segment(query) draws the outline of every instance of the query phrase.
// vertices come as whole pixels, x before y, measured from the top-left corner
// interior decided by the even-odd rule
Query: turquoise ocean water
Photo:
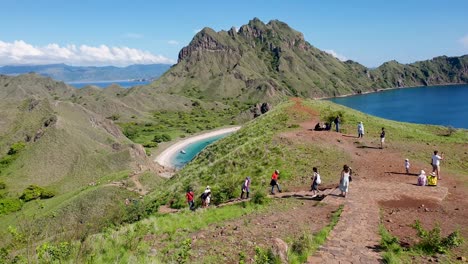
[[[129,88],[135,86],[145,85],[151,83],[151,81],[103,81],[99,82],[74,82],[66,83],[77,88],[82,88],[88,85],[92,85],[97,86],[103,88],[107,87],[113,84],[117,84],[124,88]]]
[[[365,113],[388,119],[399,121],[415,123],[449,126],[468,129],[468,85],[450,85],[448,86],[435,86],[397,89],[361,95],[339,98],[330,99],[330,101],[347,106]]]
[[[202,140],[198,141],[187,146],[184,149],[186,153],[185,154],[178,152],[173,158],[172,156],[171,162],[173,166],[179,169],[186,165],[189,162],[200,152],[207,146],[212,143],[220,139],[229,135],[231,133],[227,133]]]

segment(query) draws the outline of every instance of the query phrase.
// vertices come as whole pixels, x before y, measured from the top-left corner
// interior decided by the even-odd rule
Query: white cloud
[[[169,39],[168,44],[173,45],[179,45],[179,42],[175,40],[170,40]]]
[[[466,35],[460,39],[459,40],[459,41],[464,48],[467,49],[468,49],[468,34]]]
[[[339,54],[333,50],[323,50],[327,53],[333,56],[341,61],[345,61],[348,60],[346,57],[340,54]]]
[[[19,40],[12,42],[4,42],[0,40],[0,65],[27,64],[38,64],[65,63],[71,65],[77,65],[98,66],[107,65],[124,66],[132,64],[175,63],[175,61],[160,55],[153,54],[147,51],[126,47],[112,47],[104,45],[97,46],[79,45],[71,45],[61,46],[54,43],[43,46],[34,46],[23,41]]]
[[[121,36],[125,37],[123,38],[135,39],[139,39],[143,38],[143,35],[138,33],[127,33]]]
[[[200,32],[202,29],[200,28],[198,29],[194,29],[193,32],[196,33]]]

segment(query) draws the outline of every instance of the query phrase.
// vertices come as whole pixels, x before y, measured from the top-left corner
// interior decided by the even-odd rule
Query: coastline
[[[468,85],[468,83],[447,83],[443,84],[436,84],[428,85],[408,86],[400,87],[380,88],[376,88],[372,90],[360,93],[352,93],[334,96],[315,97],[312,99],[317,100],[324,100],[336,98],[340,98],[347,97],[363,95],[367,94],[383,92],[393,90],[401,89],[418,88],[422,87],[439,86],[445,86],[464,85]]]
[[[153,161],[157,163],[164,167],[174,168],[171,162],[171,158],[187,146],[198,141],[206,139],[220,135],[229,133],[233,133],[241,128],[241,126],[234,127],[224,128],[204,133],[183,139],[174,143],[167,148],[162,151]]]

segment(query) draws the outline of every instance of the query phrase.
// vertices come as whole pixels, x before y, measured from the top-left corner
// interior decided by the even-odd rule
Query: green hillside
[[[393,61],[385,63],[376,69],[369,69],[353,61],[342,62],[327,53],[316,48],[307,42],[302,34],[289,27],[286,23],[276,20],[272,20],[266,24],[255,18],[239,28],[216,32],[209,28],[205,28],[195,35],[189,45],[180,51],[178,63],[155,82],[147,87],[141,88],[142,91],[159,90],[194,97],[219,100],[227,97],[247,102],[251,101],[272,100],[280,96],[325,97],[358,93],[386,88],[455,83],[466,83],[468,79],[468,56],[454,57],[439,57],[429,60],[405,65]]]
[[[272,111],[248,123],[238,132],[219,141],[205,149],[195,160],[180,171],[171,179],[157,184],[152,192],[146,196],[140,205],[147,209],[155,205],[167,205],[177,208],[186,208],[184,193],[189,185],[198,194],[208,185],[212,186],[214,204],[218,204],[239,196],[241,183],[244,177],[251,176],[253,196],[268,192],[270,175],[275,168],[280,170],[280,182],[284,191],[304,190],[309,187],[309,180],[312,165],[319,167],[322,177],[322,186],[335,186],[341,165],[354,159],[354,154],[342,148],[340,141],[345,139],[340,134],[333,132],[318,132],[307,141],[300,135],[319,120],[324,120],[329,116],[341,113],[343,117],[343,131],[354,131],[358,119],[366,124],[366,142],[371,143],[373,137],[377,137],[381,127],[385,127],[389,136],[389,152],[400,151],[414,163],[425,162],[434,145],[445,151],[447,156],[456,157],[444,163],[444,170],[449,171],[462,179],[466,179],[468,156],[465,151],[468,140],[467,130],[457,130],[449,134],[448,129],[443,127],[412,124],[386,120],[364,114],[354,110],[325,101],[294,99],[279,105]],[[198,211],[194,213],[187,210],[177,214],[167,215],[152,214],[149,218],[130,225],[107,229],[104,233],[93,235],[84,235],[96,230],[94,225],[88,227],[78,224],[77,226],[83,233],[53,237],[50,242],[41,241],[41,245],[66,249],[67,255],[59,255],[54,258],[63,261],[79,260],[81,262],[112,262],[120,260],[146,262],[175,262],[182,257],[213,262],[210,256],[217,256],[215,252],[202,255],[184,255],[183,241],[190,241],[199,230],[208,229],[210,225],[221,226],[240,217],[244,218],[257,214],[263,216],[272,211],[290,210],[298,204],[288,204],[281,208],[281,202],[276,201],[262,205],[246,203],[240,205]],[[42,204],[54,210],[40,209],[47,214],[68,211],[76,213],[54,218],[60,220],[95,223],[96,215],[115,212],[109,222],[101,224],[110,227],[118,217],[115,213],[124,214],[126,209],[106,207],[128,194],[116,192],[112,187],[97,186],[85,187],[62,197],[72,197],[62,205],[58,205],[56,198],[44,200]],[[28,257],[35,259],[41,257],[33,252]],[[122,177],[124,175],[109,175],[106,179]],[[89,203],[98,204],[92,209],[88,208]],[[37,207],[37,204],[26,204],[28,208]],[[107,211],[94,212],[98,207]],[[291,235],[292,242],[298,238]],[[359,147],[360,142],[354,142],[355,146]],[[26,253],[11,253],[26,256]],[[240,256],[227,256],[236,259]]]
[[[0,247],[12,239],[7,234],[8,227],[19,223],[39,240],[49,238],[51,233],[65,237],[74,238],[100,230],[106,224],[113,223],[118,224],[126,218],[126,211],[122,206],[125,199],[138,197],[138,194],[111,184],[115,181],[127,182],[129,175],[148,171],[155,172],[158,168],[146,154],[144,148],[130,141],[112,121],[68,99],[76,91],[62,83],[34,75],[24,75],[16,77],[2,77],[0,84],[0,108],[5,115],[1,115],[2,129],[0,136],[0,233],[3,238]],[[156,176],[153,172],[152,177],[155,181]],[[129,182],[127,188],[132,187]],[[26,194],[27,189],[32,190]]]

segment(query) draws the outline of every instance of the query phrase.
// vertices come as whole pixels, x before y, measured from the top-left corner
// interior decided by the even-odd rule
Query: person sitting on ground
[[[330,131],[332,126],[331,127],[331,123],[326,122],[325,125],[325,131]]]
[[[194,194],[192,190],[190,189],[189,188],[186,194],[187,202],[191,211],[195,210],[194,199]]]
[[[418,178],[417,185],[420,186],[426,186],[427,184],[427,178],[424,170],[421,170],[419,175]]]
[[[317,123],[315,126],[314,130],[317,131],[321,131],[322,129],[321,125],[319,124],[321,123]]]
[[[310,178],[312,179],[311,190],[313,192],[313,196],[315,196],[319,193],[318,186],[321,182],[320,176],[316,167],[313,167],[313,176]]]
[[[409,174],[410,164],[409,159],[405,159],[405,164],[406,174]]]
[[[431,172],[427,178],[427,185],[430,186],[437,186],[437,181],[438,179],[435,173],[433,172]]]
[[[246,193],[246,197],[248,200],[250,191],[251,178],[250,177],[246,177],[242,185],[241,194],[240,199],[243,199],[244,195],[244,193]]]
[[[276,186],[278,190],[280,193],[282,192],[280,188],[280,185],[278,183],[279,170],[275,170],[271,177],[271,183],[270,181],[271,189],[271,194],[274,194],[274,187]]]

